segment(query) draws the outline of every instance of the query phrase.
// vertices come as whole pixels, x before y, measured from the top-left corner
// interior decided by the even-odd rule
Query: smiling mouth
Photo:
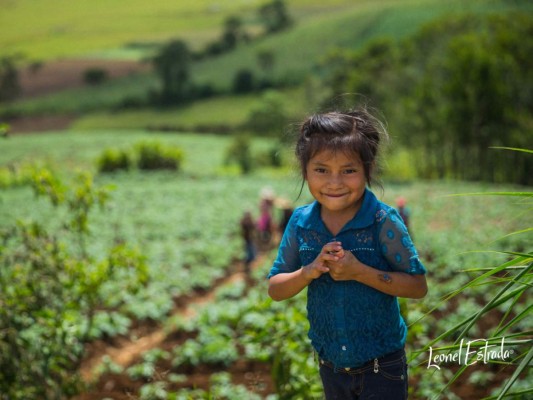
[[[329,194],[325,193],[324,195],[328,197],[337,198],[345,196],[347,194]]]

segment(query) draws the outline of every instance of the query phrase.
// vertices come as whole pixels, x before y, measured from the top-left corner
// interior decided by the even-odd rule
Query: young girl
[[[278,254],[269,275],[269,295],[277,302],[294,296],[308,286],[307,307],[310,326],[309,337],[318,357],[326,399],[377,399],[390,400],[407,398],[407,368],[404,347],[407,331],[406,325],[400,314],[397,297],[423,298],[427,291],[424,267],[420,261],[406,228],[395,209],[379,201],[369,189],[375,167],[380,140],[386,134],[380,123],[365,110],[357,110],[344,113],[336,112],[315,115],[307,119],[301,126],[295,152],[299,162],[303,178],[316,201],[295,210],[283,235]]]

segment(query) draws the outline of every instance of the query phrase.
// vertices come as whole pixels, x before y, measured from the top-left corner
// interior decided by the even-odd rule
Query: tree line
[[[373,101],[387,118],[389,130],[400,146],[408,148],[420,178],[445,178],[494,182],[507,182],[529,185],[533,184],[533,160],[521,152],[509,151],[503,148],[531,148],[533,137],[531,130],[533,126],[533,68],[531,55],[533,51],[533,19],[531,15],[510,14],[504,15],[449,17],[430,23],[408,40],[397,42],[387,38],[375,40],[358,52],[338,50],[329,53],[322,67],[326,77],[323,84],[331,89],[332,98],[342,93],[357,93]]]
[[[195,99],[209,97],[215,95],[213,88],[209,85],[195,85],[190,72],[194,61],[217,55],[234,50],[239,44],[250,42],[253,37],[246,31],[242,18],[231,14],[224,22],[222,34],[219,38],[207,44],[203,51],[193,52],[185,40],[175,39],[164,45],[152,61],[156,73],[160,79],[161,89],[159,93],[153,93],[151,97],[153,102],[163,105],[172,105],[188,102]],[[283,0],[274,0],[261,6],[257,11],[258,19],[263,28],[263,35],[273,34],[288,28],[294,23]],[[274,82],[255,82],[253,74],[249,69],[242,69],[235,73],[232,89],[237,94],[250,92],[256,89],[265,89],[272,86]],[[271,70],[275,61],[273,52],[262,51],[257,54],[257,61],[262,69],[266,71]]]

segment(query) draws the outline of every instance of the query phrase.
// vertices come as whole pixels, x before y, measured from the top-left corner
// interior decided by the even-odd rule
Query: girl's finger
[[[334,252],[328,252],[322,255],[322,260],[327,261],[338,261],[340,258],[338,254],[338,251]]]
[[[345,255],[345,250],[341,248],[341,249],[334,254],[340,259],[342,259]]]
[[[323,247],[323,251],[324,251],[330,254],[333,254],[342,250],[342,246],[340,242],[332,242],[327,244]]]
[[[331,270],[328,267],[324,266],[318,266],[317,269],[321,272],[328,272]]]

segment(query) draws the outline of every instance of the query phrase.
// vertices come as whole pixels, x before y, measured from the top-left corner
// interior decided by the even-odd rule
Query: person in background
[[[407,336],[407,326],[400,313],[397,297],[420,298],[427,294],[426,272],[401,218],[395,209],[378,200],[370,189],[380,143],[386,133],[382,124],[364,109],[312,115],[301,124],[295,152],[300,165],[302,176],[315,202],[295,209],[282,237],[277,256],[270,271],[268,293],[273,300],[279,301],[291,298],[307,287],[307,310],[310,327],[308,335],[319,359],[319,370],[327,400],[343,399],[403,400],[407,398],[408,384],[406,357],[404,348]]]
[[[400,197],[396,199],[396,203],[398,212],[402,219],[407,229],[409,230],[410,226],[410,222],[409,220],[410,214],[409,210],[406,206],[406,201],[404,197]]]
[[[251,263],[255,260],[257,252],[256,251],[255,241],[256,225],[253,219],[252,214],[249,210],[244,212],[240,222],[241,234],[244,242],[245,252],[244,264],[245,268],[245,273],[248,278],[251,276]]]
[[[260,195],[260,214],[259,218],[257,222],[257,227],[258,231],[259,241],[261,248],[266,249],[270,246],[271,241],[274,230],[273,212],[274,200],[274,192],[269,188],[262,188]]]
[[[294,210],[291,204],[288,200],[283,198],[279,198],[276,202],[276,206],[281,210],[280,221],[279,219],[278,230],[282,236]]]

